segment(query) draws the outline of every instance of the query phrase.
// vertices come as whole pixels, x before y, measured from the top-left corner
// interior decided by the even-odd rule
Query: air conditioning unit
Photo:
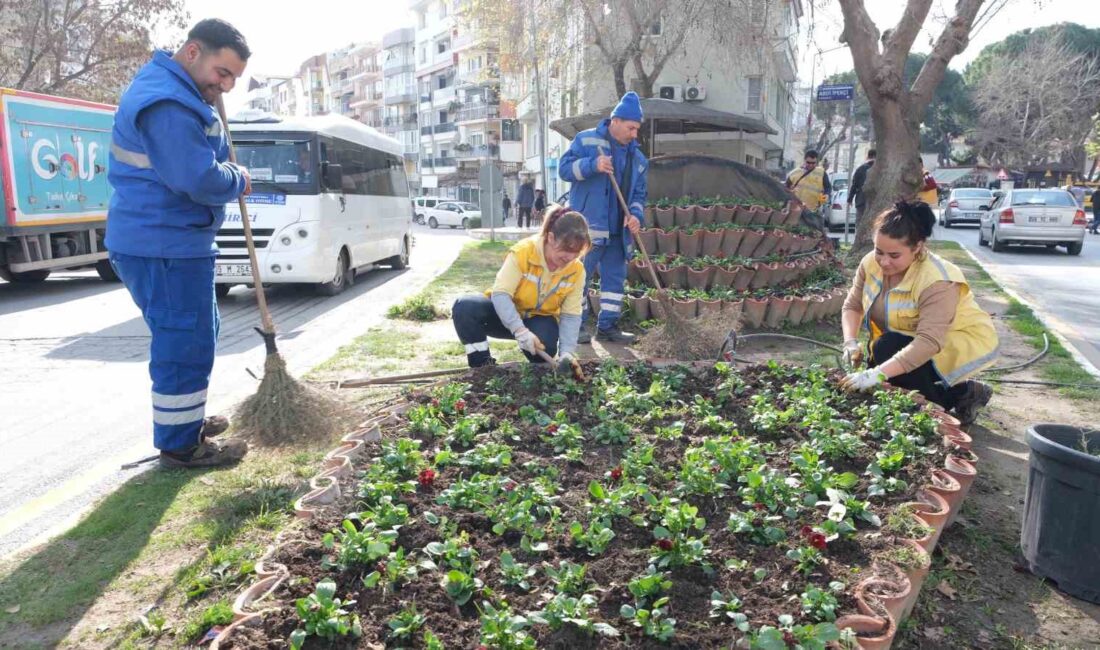
[[[703,101],[706,97],[706,89],[704,86],[694,85],[689,85],[684,89],[683,96],[683,101]]]
[[[682,85],[662,85],[658,87],[658,98],[668,100],[679,102],[683,101]]]

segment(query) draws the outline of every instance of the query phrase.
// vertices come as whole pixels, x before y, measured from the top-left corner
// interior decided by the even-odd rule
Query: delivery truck
[[[112,125],[115,107],[93,102],[0,88],[0,176],[2,180],[0,232],[0,277],[10,282],[42,282],[55,270],[94,267],[105,281],[117,280],[109,264],[103,242],[111,190],[107,178]]]

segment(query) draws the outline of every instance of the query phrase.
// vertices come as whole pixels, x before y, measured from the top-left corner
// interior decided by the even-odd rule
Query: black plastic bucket
[[[1100,603],[1100,455],[1100,432],[1067,425],[1051,424],[1035,424],[1028,428],[1027,441],[1031,450],[1021,542],[1024,557],[1031,571],[1056,583],[1061,591],[1089,602]],[[1089,453],[1081,451],[1083,442]]]

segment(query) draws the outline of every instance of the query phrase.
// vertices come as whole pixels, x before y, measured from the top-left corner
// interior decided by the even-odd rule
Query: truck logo
[[[77,155],[67,152],[57,155],[60,148],[56,142],[43,138],[36,141],[31,150],[31,162],[32,168],[36,175],[45,180],[50,180],[54,178],[60,173],[66,178],[72,180],[78,177],[85,181],[92,181],[96,173],[101,171],[101,167],[95,162],[99,147],[99,143],[93,141],[85,147],[84,141],[77,139],[74,143]]]

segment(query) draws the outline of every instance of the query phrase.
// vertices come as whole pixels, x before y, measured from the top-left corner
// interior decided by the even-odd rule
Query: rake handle
[[[251,226],[244,195],[242,194],[238,199],[243,230],[250,261],[257,302],[261,313],[262,327],[262,334],[270,347],[274,349],[274,341],[275,327],[268,308],[266,298],[261,279],[256,250],[253,238]],[[230,162],[237,164],[237,159],[233,142],[228,126],[228,122],[222,96],[217,97],[216,106],[228,144]]]
[[[634,242],[638,247],[644,263],[649,271],[650,275],[655,287],[659,291],[664,291],[643,243],[639,237],[634,237]],[[623,229],[627,229],[627,220],[630,215],[629,209],[616,178],[614,173],[607,173],[610,179],[623,213]],[[606,155],[601,147],[597,147],[600,155]]]

